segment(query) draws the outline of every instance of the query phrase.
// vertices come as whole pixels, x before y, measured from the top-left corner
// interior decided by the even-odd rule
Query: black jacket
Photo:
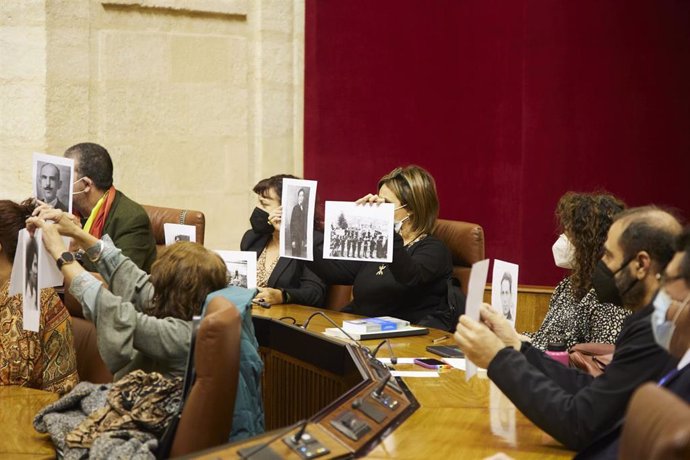
[[[280,257],[268,280],[268,287],[285,290],[289,295],[289,303],[320,307],[324,305],[326,291],[326,287],[322,280],[311,271],[304,266],[304,262],[300,260]],[[253,251],[257,253],[257,257],[264,250],[272,235],[259,234],[250,229],[244,235],[241,241],[240,247],[242,251]],[[322,234],[315,232],[315,239],[323,238]]]
[[[636,388],[647,381],[657,381],[674,366],[677,361],[655,343],[651,329],[650,316],[654,307],[650,305],[627,318],[616,343],[614,357],[603,374],[595,378],[581,371],[563,366],[527,343],[523,343],[520,353],[509,347],[501,350],[491,362],[488,368],[488,376],[525,416],[542,429],[569,448],[579,451],[618,422],[624,415],[628,401]]]
[[[340,284],[353,285],[353,300],[343,311],[365,316],[392,316],[406,320],[414,324],[425,324],[427,319],[441,309],[447,308],[448,281],[452,271],[452,261],[450,253],[443,242],[433,236],[429,236],[408,247],[404,246],[402,238],[396,233],[394,237],[393,252],[393,262],[387,263],[326,259],[322,257],[323,245],[314,244],[314,262],[306,262],[308,266],[321,276],[330,284]]]
[[[626,421],[622,420],[576,456],[575,459],[580,460],[588,459],[607,460],[615,460],[619,458],[618,451],[620,438],[624,422]],[[679,373],[664,383],[664,386],[690,404],[690,365],[686,365]]]

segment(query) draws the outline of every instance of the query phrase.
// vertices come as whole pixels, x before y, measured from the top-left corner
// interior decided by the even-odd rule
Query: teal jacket
[[[264,415],[261,386],[261,377],[263,370],[263,363],[258,351],[258,342],[255,336],[251,311],[251,301],[257,290],[231,286],[209,294],[204,305],[204,312],[209,301],[218,296],[222,296],[232,302],[238,309],[242,317],[239,379],[232,427],[229,442],[233,442],[252,437],[264,432]]]

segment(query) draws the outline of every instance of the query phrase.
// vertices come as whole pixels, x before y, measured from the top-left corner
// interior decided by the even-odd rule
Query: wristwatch
[[[60,271],[63,265],[71,263],[75,261],[74,255],[70,252],[63,252],[59,258],[56,261],[57,266]]]

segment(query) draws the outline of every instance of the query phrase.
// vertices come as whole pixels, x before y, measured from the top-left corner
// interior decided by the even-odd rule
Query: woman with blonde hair
[[[454,319],[447,302],[448,288],[452,270],[452,261],[450,253],[445,244],[432,235],[437,219],[439,206],[434,179],[427,171],[418,166],[411,165],[394,169],[379,180],[377,194],[369,194],[356,201],[361,205],[374,205],[391,202],[395,208],[395,229],[393,241],[393,259],[391,263],[322,259],[320,247],[315,249],[315,261],[307,266],[330,284],[353,284],[353,300],[343,311],[366,316],[394,316],[414,323],[448,330],[455,326]]]
[[[96,325],[99,352],[116,380],[133,370],[141,369],[147,372],[158,372],[167,377],[182,376],[185,370],[190,346],[193,316],[201,313],[201,306],[209,293],[223,288],[228,284],[227,269],[221,257],[198,244],[189,242],[179,242],[165,248],[152,267],[150,277],[115,247],[107,234],[100,240],[81,229],[68,215],[59,210],[41,207],[27,222],[32,228],[43,228],[43,242],[64,276],[70,292],[81,303],[85,317]],[[84,255],[92,261],[108,285],[107,289],[78,263],[64,245],[62,236],[69,236],[85,251]]]

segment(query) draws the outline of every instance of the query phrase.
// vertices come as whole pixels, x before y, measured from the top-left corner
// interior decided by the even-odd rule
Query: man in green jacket
[[[92,143],[79,143],[67,149],[64,156],[74,160],[74,170],[76,179],[73,189],[73,210],[82,220],[83,228],[98,239],[107,234],[116,246],[139,267],[148,273],[156,256],[156,245],[149,218],[142,206],[127,197],[113,186],[113,164],[108,151],[102,146]],[[82,263],[88,271],[97,271],[87,257],[82,257]]]

